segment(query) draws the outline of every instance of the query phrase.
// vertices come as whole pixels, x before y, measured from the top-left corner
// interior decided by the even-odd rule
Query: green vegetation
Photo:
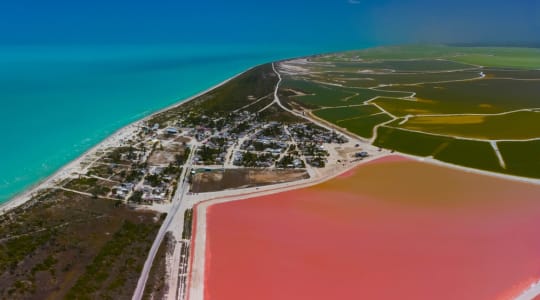
[[[316,116],[333,123],[340,127],[347,129],[350,132],[365,138],[371,138],[373,135],[373,128],[377,125],[391,120],[393,118],[379,110],[376,106],[370,105],[363,105],[361,106],[344,107],[336,108],[332,108],[317,110],[313,112]]]
[[[242,109],[250,112],[256,112],[262,109],[274,101],[273,96],[274,95],[270,96],[265,99],[258,101],[260,102],[254,103]],[[252,101],[255,102],[256,100]]]
[[[540,84],[534,81],[525,81],[494,79],[480,80],[434,84],[426,84],[415,86],[407,87],[407,89],[416,93],[416,98],[431,102],[429,106],[434,110],[444,113],[496,113],[525,108],[535,108],[539,107],[538,95],[540,94]]]
[[[384,148],[398,151],[410,154],[427,157],[432,155],[436,152],[438,148],[442,146],[445,141],[450,140],[441,137],[410,132],[382,126],[378,128],[377,134],[377,138],[374,142],[374,145]]]
[[[338,73],[339,74],[330,73],[326,75],[328,80],[332,82],[338,82],[348,87],[376,87],[380,85],[408,85],[421,83],[440,82],[458,80],[466,80],[480,77],[480,72],[476,70],[474,71],[459,71],[430,73],[398,73],[376,74],[362,73],[364,74]]]
[[[535,48],[490,47],[456,47],[440,45],[409,45],[405,46],[385,47],[374,48],[358,51],[352,51],[327,57],[314,58],[318,61],[341,61],[345,59],[351,60],[355,60],[359,58],[375,60],[382,59],[388,60],[405,59],[446,59],[469,64],[480,65],[488,67],[504,67],[513,68],[536,69],[540,68],[540,50]]]
[[[373,99],[377,97],[408,97],[412,95],[412,93],[406,92],[392,91],[373,89],[360,89],[359,88],[352,90],[357,94],[353,97],[344,101],[348,104],[362,104],[369,100]]]
[[[276,163],[276,168],[297,168],[295,167],[301,168],[305,168],[305,164],[303,162],[298,166],[294,166],[294,162],[297,157],[288,154],[284,156],[283,155],[282,159],[277,162]]]
[[[147,253],[156,233],[161,225],[158,223],[154,224],[134,223],[129,221],[125,221],[120,230],[116,232],[111,240],[105,245],[94,259],[92,263],[86,267],[86,271],[78,280],[68,293],[66,299],[112,299],[122,297],[131,297],[132,290],[125,289],[127,284],[136,280],[144,262],[145,256],[141,253]]]
[[[294,80],[286,80],[280,89],[282,90],[291,89],[302,93],[306,95],[291,95],[287,94],[283,97],[288,101],[299,102],[302,106],[310,108],[329,107],[339,107],[347,105],[361,105],[366,101],[378,97],[407,97],[413,93],[395,91],[360,88],[351,88],[315,83],[303,80]]]
[[[236,78],[221,86],[183,105],[167,110],[152,117],[148,122],[150,124],[159,124],[163,126],[180,115],[186,115],[190,112],[195,112],[208,115],[223,115],[232,111],[243,107],[251,103],[256,99],[272,94],[277,83],[278,79],[270,64],[266,64],[254,68],[242,74]]]
[[[540,49],[524,48],[479,48],[482,49],[482,53],[474,53],[457,56],[453,58],[456,61],[490,67],[508,67],[528,69],[540,68]]]
[[[398,72],[428,72],[451,71],[469,69],[476,67],[468,64],[446,60],[422,59],[417,59],[415,60],[377,60],[358,62],[354,61],[344,62],[334,62],[333,70],[344,72],[355,72],[358,70],[386,70]]]
[[[437,116],[415,117],[410,118],[407,122],[399,127],[419,131],[459,137],[475,138],[491,140],[516,139],[527,139],[540,137],[540,112],[523,111],[503,115],[487,116],[470,115],[450,116]]]
[[[312,109],[314,115],[360,136],[371,137],[377,124],[385,123],[384,128],[379,128],[375,144],[383,147],[421,156],[432,156],[437,159],[464,166],[519,175],[540,177],[537,172],[516,158],[516,153],[521,150],[525,154],[535,150],[535,143],[521,143],[512,150],[506,149],[515,161],[503,171],[489,140],[526,140],[540,138],[539,98],[540,92],[540,49],[518,48],[434,46],[424,45],[410,45],[408,46],[385,47],[316,56],[301,63],[301,67],[310,71],[284,77],[282,96],[291,107]],[[391,115],[381,114],[375,107],[380,108]],[[368,100],[376,106],[362,105]],[[393,117],[398,118],[389,123]]]
[[[128,202],[134,202],[132,203],[142,204],[143,202],[142,195],[143,197],[143,192],[141,191],[134,191],[130,197],[129,196]]]
[[[381,114],[377,114],[350,119],[336,122],[337,125],[344,128],[353,133],[365,138],[369,138],[373,137],[373,133],[374,127],[382,123],[392,120],[390,116],[384,113],[379,113]]]
[[[362,116],[367,116],[381,112],[376,106],[370,105],[362,105],[360,106],[355,106],[334,108],[330,108],[317,110],[313,111],[316,116],[326,120],[333,123],[344,120],[348,119],[355,118]]]
[[[468,167],[492,171],[499,172],[503,171],[501,167],[494,151],[490,144],[487,142],[482,142],[470,140],[453,139],[448,145],[448,146],[436,153],[434,157],[439,160],[451,163]]]
[[[191,239],[192,234],[193,218],[193,209],[187,209],[184,213],[184,227],[182,233],[182,239]]]
[[[257,153],[248,151],[246,152],[245,152],[242,158],[241,165],[245,167],[261,167],[261,163],[265,163],[272,164],[275,158],[272,154],[268,153]]]
[[[216,163],[216,159],[221,152],[221,148],[212,148],[205,145],[203,145],[197,153],[201,157],[201,161],[202,161],[207,165],[212,165]]]
[[[259,98],[272,93],[278,80],[277,76],[273,71],[271,64],[266,64],[255,68],[241,75],[227,84],[220,87],[201,97],[201,101],[198,101],[197,106],[206,113],[217,112],[229,112],[244,106],[250,103],[249,97]]]
[[[393,128],[385,127],[378,128],[378,136],[374,145],[384,148],[415,155],[426,157],[431,156],[442,161],[459,165],[486,170],[502,172],[502,170],[494,151],[488,142],[482,142],[444,137],[405,131]]]
[[[503,157],[507,167],[506,171],[511,174],[517,174],[523,176],[535,178],[540,178],[540,161],[539,157],[540,153],[540,140],[533,140],[535,141],[511,142],[499,142],[498,145],[500,152]]]
[[[494,150],[488,142],[469,140],[460,137],[471,137],[491,139],[515,139],[536,138],[540,136],[539,99],[540,87],[538,83],[540,63],[540,49],[474,48],[435,46],[407,46],[381,48],[315,57],[310,60],[330,62],[326,64],[302,64],[314,72],[295,76],[286,75],[278,95],[284,104],[296,109],[309,108],[319,117],[366,138],[371,137],[375,126],[393,119],[373,105],[366,105],[364,101],[378,97],[370,103],[379,105],[399,119],[379,128],[374,144],[381,147],[469,167],[535,178],[540,178],[540,140],[497,143],[507,168],[501,167]],[[130,209],[120,201],[115,201],[58,190],[47,190],[16,210],[0,216],[0,298],[9,299],[34,298],[59,299],[119,299],[130,298],[146,255],[160,225],[157,214]],[[278,79],[269,63],[252,69],[222,86],[183,105],[160,113],[150,118],[147,125],[151,128],[156,122],[162,129],[166,126],[212,128],[218,131],[238,119],[231,112],[239,108],[254,113],[272,102],[273,92]],[[65,187],[96,196],[105,196],[116,182],[135,182],[142,179],[147,164],[136,161],[147,153],[146,146],[109,149],[86,176],[63,182]],[[192,187],[194,193],[276,183],[309,177],[305,171],[295,170],[268,171],[264,170],[231,169],[197,174]],[[328,153],[314,142],[303,145],[283,158],[280,164],[288,165],[303,152],[309,165],[324,166]],[[274,105],[256,116],[257,121],[304,122],[299,118]],[[189,153],[189,148],[182,154],[178,148],[164,163],[164,175],[176,176]],[[248,152],[243,157],[243,165],[258,167],[271,166],[278,156]],[[185,214],[183,238],[191,238],[193,212],[189,209]],[[204,160],[215,162],[215,150],[202,147],[200,153]],[[474,116],[470,114],[495,114],[521,109],[536,110],[496,116]],[[147,182],[156,186],[165,179],[160,176],[147,175]],[[240,133],[251,127],[245,122],[229,133]],[[136,190],[129,201],[142,202],[142,193]],[[164,278],[156,275],[155,288],[163,287]],[[268,128],[264,134],[279,135],[278,128]],[[189,255],[189,244],[182,243],[182,254]],[[423,114],[455,114],[460,116],[417,116]],[[154,144],[153,154],[163,150],[164,145]],[[479,76],[480,72],[487,74],[484,79],[467,80]],[[505,69],[481,68],[474,65],[501,67]],[[410,117],[408,122],[399,126],[405,116]],[[299,137],[312,135],[302,131]],[[219,147],[224,141],[213,140]],[[408,129],[427,132],[421,133],[404,130]],[[107,178],[103,181],[90,175]],[[376,89],[366,88],[387,84]],[[428,133],[451,135],[446,137]]]
[[[172,253],[176,242],[172,233],[171,232],[167,232],[159,248],[151,268],[147,282],[144,291],[143,300],[160,299],[164,299],[166,295],[168,289],[167,281],[168,277],[167,272],[167,263],[166,259],[168,253]]]
[[[108,160],[109,159],[114,163],[121,163],[122,161],[122,155],[125,155],[124,159],[132,160],[137,158],[136,154],[135,153],[135,149],[132,147],[117,147],[112,150],[107,156]]]
[[[347,91],[338,87],[322,84],[301,80],[285,80],[280,88],[283,89],[291,89],[306,94],[301,96],[294,96],[290,97],[296,102],[300,102],[311,107],[321,107],[328,106],[326,107],[346,105],[351,103],[346,103],[347,98],[355,96],[355,93],[351,91]]]
[[[496,78],[519,79],[540,79],[540,70],[526,70],[504,69],[485,69],[484,72],[488,78]]]
[[[51,254],[45,258],[43,262],[38,264],[32,268],[32,274],[34,275],[38,272],[42,271],[46,271],[50,272],[53,277],[55,277],[55,267],[58,262],[58,260]]]
[[[125,221],[146,227],[159,226],[155,213],[133,211],[125,206],[121,202],[94,198],[60,190],[47,190],[37,195],[30,201],[18,208],[0,216],[0,277],[0,299],[63,299],[79,278],[85,273],[88,266],[122,227]],[[139,274],[131,269],[123,269],[112,264],[109,269],[110,278],[124,277],[128,279],[123,287],[109,292],[110,298],[130,298]],[[150,246],[154,236],[139,236],[128,248],[135,248],[134,252],[127,251],[121,255],[127,259],[144,257],[142,249]]]
[[[379,98],[373,101],[394,115],[401,116],[419,114],[489,114],[498,113],[527,108],[536,108],[540,106],[537,95],[540,93],[540,85],[533,81],[520,81],[510,80],[494,79],[492,80],[482,80],[436,84],[428,84],[407,87],[407,89],[416,92],[416,101],[402,99],[386,98]]]
[[[162,184],[163,178],[161,175],[157,174],[150,174],[145,177],[145,179],[152,187],[156,187]]]
[[[305,120],[290,113],[284,110],[276,104],[274,104],[262,112],[258,114],[258,120],[267,121],[267,122],[271,121],[275,121],[287,124],[294,123],[304,122]]]
[[[81,177],[76,179],[75,179],[66,184],[65,187],[68,188],[78,190],[87,190],[92,187],[95,186],[98,181],[98,179],[94,178]]]
[[[45,231],[30,235],[25,235],[9,239],[4,242],[0,242],[0,273],[10,270],[13,273],[16,269],[18,264],[26,258],[26,256],[32,253],[40,246],[48,241],[53,233],[47,230]]]
[[[378,105],[396,117],[404,117],[409,115],[430,114],[458,114],[466,107],[453,103],[442,103],[430,100],[421,99],[411,100],[392,98],[379,98],[371,102]],[[477,107],[472,113],[494,113],[488,105],[484,107]]]
[[[79,191],[92,194],[95,197],[101,196],[105,196],[111,191],[112,183],[107,181],[100,180],[96,178],[80,177],[81,178],[74,179],[68,182],[64,186],[65,188]]]
[[[337,54],[328,58],[324,57],[316,60],[321,61],[327,61],[349,59],[388,59],[392,60],[401,59],[425,59],[432,58],[430,59],[442,58],[452,54],[458,52],[459,48],[450,47],[442,45],[405,45],[403,46],[377,47],[363,50],[346,52]]]

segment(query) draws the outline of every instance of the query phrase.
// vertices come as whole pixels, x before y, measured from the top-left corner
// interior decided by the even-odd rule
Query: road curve
[[[320,122],[317,120],[311,119],[308,117],[300,113],[290,109],[284,106],[281,102],[278,95],[279,88],[281,84],[282,80],[282,77],[275,67],[275,63],[272,63],[272,67],[273,71],[277,74],[279,81],[278,79],[274,93],[274,102],[272,103],[276,103],[279,107],[288,112],[298,117],[302,118],[306,120],[330,131],[336,131],[335,129],[330,127],[325,124]]]

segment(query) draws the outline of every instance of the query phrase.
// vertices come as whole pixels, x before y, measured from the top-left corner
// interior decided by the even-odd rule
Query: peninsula
[[[365,293],[365,298],[390,299],[405,294],[426,300],[458,283],[470,299],[534,297],[540,293],[538,267],[540,243],[528,243],[538,235],[540,206],[534,199],[540,198],[540,100],[540,53],[537,49],[430,46],[405,46],[326,54],[265,64],[251,69],[177,105],[165,109],[120,130],[34,188],[3,205],[0,220],[0,294],[1,298],[220,299],[311,299],[344,298]],[[409,280],[407,284],[384,294],[382,273],[392,274],[392,280]],[[504,252],[484,253],[499,243],[505,244]],[[503,277],[492,268],[496,262],[507,270]],[[318,285],[299,281],[291,285],[297,278],[309,278]],[[521,195],[509,210],[511,195]],[[523,222],[513,223],[516,213],[524,217]],[[407,272],[410,263],[419,268],[412,274]],[[435,267],[453,254],[461,255]],[[420,288],[431,279],[433,288]],[[419,263],[428,254],[431,263]],[[480,277],[476,285],[464,285]],[[409,240],[422,247],[414,250]],[[475,272],[459,271],[469,266]],[[509,235],[505,228],[520,233]],[[460,296],[448,293],[448,300]],[[348,263],[354,259],[365,264]]]

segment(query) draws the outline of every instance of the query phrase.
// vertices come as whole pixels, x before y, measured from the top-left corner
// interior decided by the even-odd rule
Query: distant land
[[[262,64],[249,69],[200,94],[125,126],[40,184],[4,204],[0,218],[0,298],[103,299],[318,299],[362,297],[369,299],[393,299],[404,295],[416,299],[532,299],[540,294],[540,225],[540,161],[536,158],[540,150],[540,49],[530,48],[407,45],[314,55]]]
[[[535,158],[540,149],[540,105],[540,49],[522,48],[477,48],[433,46],[379,48],[328,55],[318,56],[312,59],[291,61],[283,64],[285,76],[283,86],[285,103],[290,106],[306,108],[308,113],[335,125],[338,130],[346,130],[383,148],[425,157],[431,157],[442,161],[474,168],[540,179],[540,162]]]
[[[540,48],[540,42],[535,42],[529,41],[527,42],[505,42],[507,43],[501,42],[486,42],[478,43],[480,42],[473,43],[475,42],[463,43],[454,43],[446,44],[447,46],[458,47],[498,47],[529,48]]]

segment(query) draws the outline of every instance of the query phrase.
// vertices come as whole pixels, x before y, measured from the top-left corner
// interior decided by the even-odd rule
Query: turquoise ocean
[[[47,177],[120,128],[149,114],[209,88],[253,66],[281,59],[345,49],[341,47],[269,47],[238,45],[161,45],[123,46],[0,46],[0,203],[4,202]]]

